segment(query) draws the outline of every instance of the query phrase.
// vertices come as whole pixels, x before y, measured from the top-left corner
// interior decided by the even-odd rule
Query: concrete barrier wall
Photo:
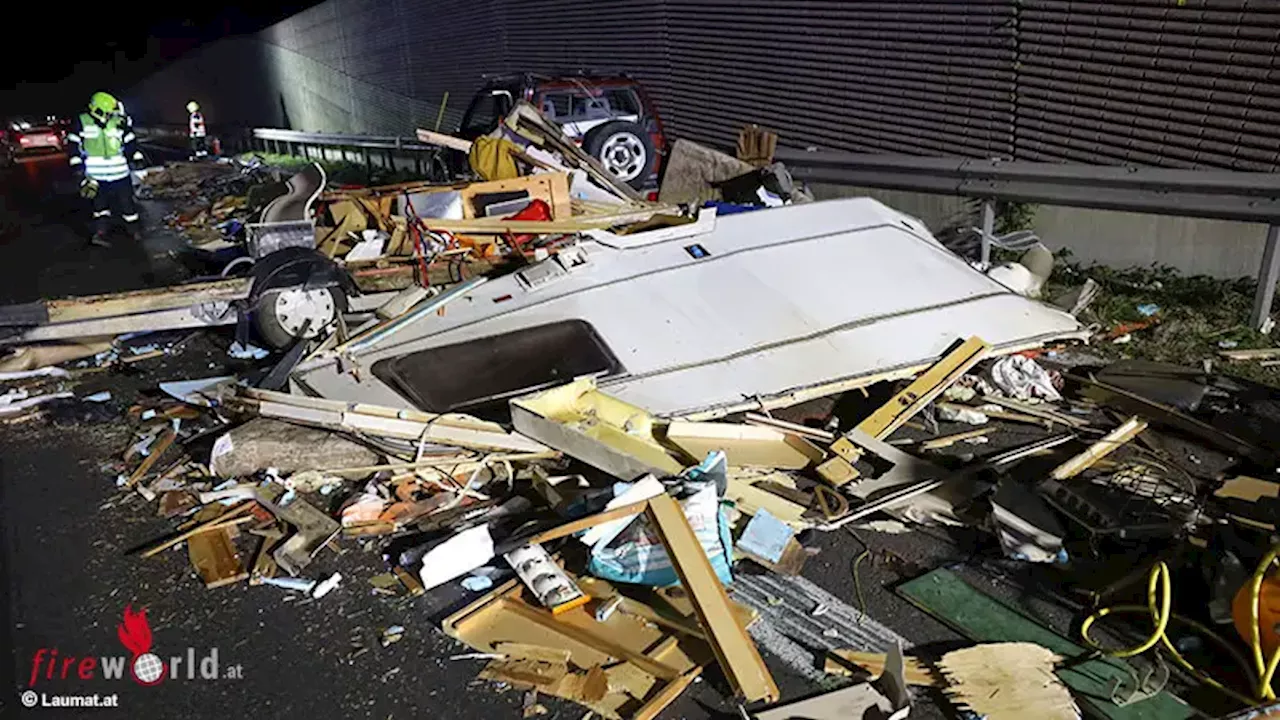
[[[1266,225],[1056,206],[1038,205],[1033,227],[1048,247],[1054,250],[1068,248],[1078,261],[1098,263],[1118,268],[1158,264],[1170,266],[1185,274],[1201,274],[1219,278],[1256,277],[1261,262],[1267,229]],[[918,218],[935,232],[945,227],[967,223],[975,227],[981,223],[973,211],[973,202],[962,197],[857,187],[817,184],[811,187],[818,199],[866,195]]]

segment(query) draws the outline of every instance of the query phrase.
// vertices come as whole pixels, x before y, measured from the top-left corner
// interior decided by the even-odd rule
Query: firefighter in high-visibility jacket
[[[130,163],[143,161],[131,123],[120,110],[117,100],[106,92],[98,92],[91,97],[87,110],[78,116],[71,131],[66,134],[66,147],[73,172],[80,178],[80,195],[93,201],[94,233],[90,242],[103,247],[109,246],[107,239],[113,224],[113,217],[119,217],[135,240],[140,239],[139,220],[130,171]]]
[[[186,107],[189,113],[189,136],[192,153],[191,158],[196,160],[205,158],[208,154],[207,145],[207,133],[204,119],[198,104],[194,101],[190,101]]]

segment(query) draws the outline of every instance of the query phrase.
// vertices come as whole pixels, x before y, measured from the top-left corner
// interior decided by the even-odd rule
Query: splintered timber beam
[[[971,337],[948,353],[887,402],[858,424],[855,429],[877,439],[883,439],[919,412],[986,356],[991,346],[978,337]],[[843,436],[830,445],[835,456],[817,467],[818,474],[829,483],[838,487],[858,478],[858,472],[853,466],[861,454],[860,447]]]
[[[1131,440],[1148,427],[1148,422],[1134,415],[1110,433],[1081,453],[1064,462],[1052,471],[1051,477],[1057,480],[1064,480],[1080,474],[1124,444]]]
[[[734,690],[750,702],[762,700],[772,702],[778,699],[779,691],[755,645],[735,618],[726,593],[715,574],[707,556],[677,501],[669,495],[660,495],[649,500],[647,514],[662,542],[702,625],[718,662]]]

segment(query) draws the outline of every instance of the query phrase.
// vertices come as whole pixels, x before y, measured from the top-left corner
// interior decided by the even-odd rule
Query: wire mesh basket
[[[285,222],[246,224],[246,237],[249,253],[253,258],[258,259],[284,248],[291,247],[313,248],[315,244],[315,232],[313,223],[309,221],[289,221]]]

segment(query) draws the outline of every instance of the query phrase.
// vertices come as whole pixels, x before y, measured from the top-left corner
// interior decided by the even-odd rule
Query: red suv
[[[660,117],[644,90],[636,81],[623,75],[595,76],[584,75],[548,76],[525,74],[486,78],[485,84],[474,96],[463,118],[458,135],[469,140],[492,132],[520,98],[527,100],[556,122],[590,154],[598,159],[606,169],[638,190],[656,189],[662,158],[668,150]]]
[[[45,152],[62,152],[65,139],[65,131],[58,123],[56,119],[51,118],[44,122],[33,122],[23,119],[13,119],[1,130],[0,135],[10,155],[17,156]]]

